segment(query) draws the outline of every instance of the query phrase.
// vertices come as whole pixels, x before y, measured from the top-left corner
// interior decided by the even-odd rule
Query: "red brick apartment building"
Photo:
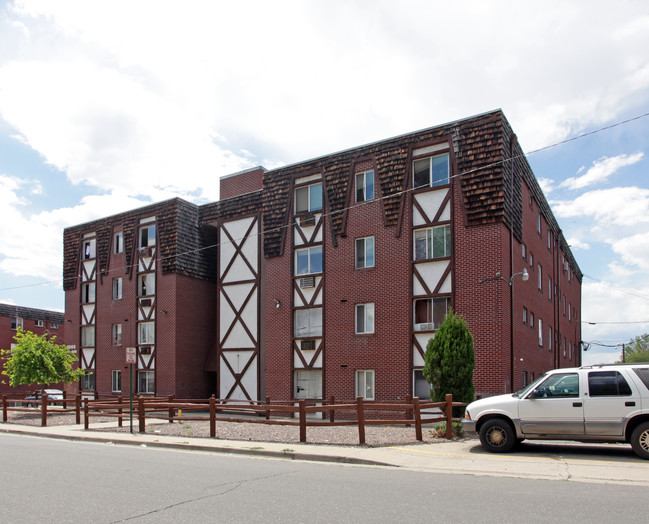
[[[18,326],[25,331],[30,331],[40,336],[46,334],[55,335],[57,343],[64,344],[64,313],[55,311],[37,309],[6,304],[0,304],[0,348],[10,350],[15,343],[14,339]],[[6,375],[0,374],[0,394],[27,394],[40,387],[35,385],[21,386],[13,388],[9,386],[9,379]],[[4,369],[5,358],[0,355],[0,372]]]
[[[64,281],[69,342],[80,349],[81,365],[88,371],[80,386],[85,393],[128,393],[124,348],[137,347],[137,393],[194,398],[210,396],[234,399],[319,399],[334,395],[337,400],[353,400],[357,395],[382,402],[429,394],[421,373],[425,348],[450,307],[466,318],[474,338],[476,355],[475,386],[479,396],[515,391],[549,368],[580,365],[581,271],[502,111],[495,111],[272,170],[261,167],[221,178],[221,201],[199,206],[175,199],[66,229],[64,236]]]

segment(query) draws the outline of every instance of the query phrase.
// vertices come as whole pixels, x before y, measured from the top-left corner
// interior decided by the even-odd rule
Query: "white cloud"
[[[543,177],[537,179],[540,186],[543,192],[546,196],[554,189],[554,180],[547,178],[543,178]]]
[[[623,154],[613,157],[603,157],[593,163],[592,167],[588,169],[584,175],[577,177],[572,177],[565,180],[561,183],[559,187],[565,187],[571,189],[579,189],[587,187],[606,180],[624,166],[632,165],[640,161],[645,155],[641,152],[630,155]],[[583,165],[580,172],[584,169]]]
[[[566,240],[572,251],[577,250],[588,250],[592,247],[587,243],[576,237],[571,237],[566,239]]]

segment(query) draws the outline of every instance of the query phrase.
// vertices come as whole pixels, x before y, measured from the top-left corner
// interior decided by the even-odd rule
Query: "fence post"
[[[169,423],[173,423],[174,411],[175,411],[173,407],[169,405],[168,412],[168,421]],[[174,396],[170,395],[169,397],[168,395],[168,404],[172,404],[174,400]]]
[[[307,442],[306,427],[306,410],[305,412],[306,401],[303,399],[299,401],[299,412],[300,434],[300,442]]]
[[[123,399],[121,395],[119,395],[118,398],[118,427],[122,427],[123,425],[123,416],[122,418],[123,410],[122,405]]]
[[[62,397],[63,399],[62,405],[64,410],[67,409],[67,396],[66,391],[63,391]]]
[[[80,424],[81,422],[81,395],[76,393],[75,398],[75,406],[76,424]]]
[[[453,435],[452,420],[452,394],[446,394],[446,436],[445,434],[446,439],[451,439]]]
[[[359,438],[359,444],[365,444],[365,426],[364,409],[363,404],[364,400],[363,397],[357,397],[357,415]]]
[[[84,429],[87,430],[89,429],[89,403],[86,401],[84,404]],[[77,399],[79,399],[80,395],[77,395]]]
[[[8,405],[7,399],[7,395],[2,395],[3,411],[3,422],[7,422],[8,416],[8,409],[7,405]]]
[[[139,432],[143,434],[146,430],[145,429],[145,413],[144,398],[140,396],[138,398],[138,412]]]
[[[411,407],[407,407],[405,411],[405,416],[406,420],[412,420],[413,418],[413,412]],[[407,395],[406,398],[406,404],[410,404],[413,402],[413,398],[409,395]],[[410,424],[405,424],[405,427],[410,427]]]
[[[215,395],[212,395],[209,399],[210,424],[210,437],[216,437],[216,422],[215,418],[216,414],[216,404]]]
[[[414,397],[413,399],[414,415],[416,431],[416,438],[419,442],[423,440],[421,415],[419,399],[418,397]]]
[[[265,418],[266,420],[270,420],[270,397],[266,395],[265,400],[266,407],[265,412]]]
[[[48,405],[47,398],[49,397],[44,392],[41,398],[41,426],[47,426],[47,411]]]
[[[329,412],[329,417],[330,423],[334,423],[335,421],[335,409],[330,409]],[[331,406],[335,405],[335,398],[332,394],[329,398],[329,403]]]

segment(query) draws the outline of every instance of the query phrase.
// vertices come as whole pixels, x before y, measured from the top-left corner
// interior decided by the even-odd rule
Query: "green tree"
[[[79,361],[76,355],[72,354],[67,346],[57,344],[55,336],[50,337],[46,334],[42,336],[18,328],[17,332],[14,338],[16,345],[12,350],[0,350],[6,360],[3,367],[3,374],[9,377],[9,382],[12,387],[23,385],[37,384],[44,385],[62,382],[67,383],[78,380],[83,373],[82,369],[75,368],[74,364]]]
[[[423,369],[423,375],[431,386],[431,398],[437,402],[445,401],[445,394],[452,394],[455,402],[470,402],[474,400],[473,372],[475,365],[473,338],[464,319],[450,310],[433,338],[429,340],[425,354],[425,365]],[[462,416],[464,408],[454,408],[454,417]]]
[[[637,336],[628,343],[624,349],[625,359],[626,362],[649,362],[649,334],[645,334],[641,336]]]

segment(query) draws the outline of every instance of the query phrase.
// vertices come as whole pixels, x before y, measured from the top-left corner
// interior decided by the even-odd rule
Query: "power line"
[[[449,177],[450,179],[457,178],[509,162],[515,159],[524,158],[530,155],[599,133],[649,116],[649,112],[593,130],[531,151],[469,170]],[[336,215],[364,205],[374,204],[390,198],[396,198],[413,191],[419,188],[413,187],[377,198],[354,204],[336,211],[321,214],[323,218]],[[230,241],[226,241],[168,256],[159,258],[159,261],[167,260],[218,247],[224,244],[230,244]],[[45,285],[79,279],[80,275],[68,279],[48,281],[4,288],[0,288],[0,291],[5,291]],[[293,222],[257,233],[253,237],[275,232],[294,226]],[[120,271],[129,271],[138,264],[134,263],[129,265],[107,270],[105,274]],[[641,298],[649,299],[647,296],[637,295]],[[243,236],[234,240],[244,240]],[[628,290],[624,290],[631,294],[635,294]],[[615,286],[602,282],[612,287]]]

